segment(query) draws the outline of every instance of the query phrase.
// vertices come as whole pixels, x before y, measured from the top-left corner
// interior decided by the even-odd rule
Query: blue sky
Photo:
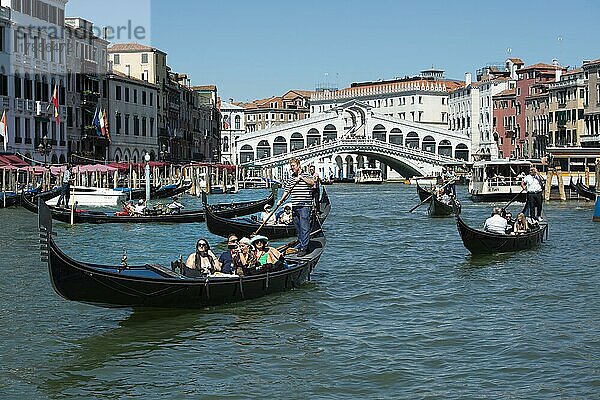
[[[176,71],[188,73],[194,84],[216,84],[222,99],[232,98],[243,101],[283,94],[289,89],[313,90],[318,83],[335,83],[346,88],[351,82],[381,79],[417,74],[420,70],[433,66],[445,70],[448,78],[463,79],[466,71],[473,72],[485,64],[503,62],[509,54],[521,58],[528,64],[551,61],[556,58],[564,65],[579,66],[583,59],[600,59],[600,47],[595,44],[600,1],[591,0],[555,1],[452,1],[432,0],[425,2],[390,0],[351,1],[347,0],[257,1],[106,0],[101,7],[87,0],[69,0],[66,14],[82,16],[98,24],[115,26],[124,25],[130,19],[137,25],[148,27],[150,44],[167,52],[169,65]]]

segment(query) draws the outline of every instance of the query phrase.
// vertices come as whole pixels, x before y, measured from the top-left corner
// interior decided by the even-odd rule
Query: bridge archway
[[[336,140],[337,138],[337,130],[335,126],[331,124],[329,124],[324,127],[323,134],[323,141],[326,142],[332,140]]]
[[[407,134],[406,139],[405,146],[410,148],[414,148],[418,149],[419,147],[419,143],[420,141],[419,136],[416,132],[412,131]]]
[[[281,136],[279,136],[274,139],[273,148],[273,154],[274,156],[287,153],[287,142],[285,138]]]
[[[262,140],[258,143],[256,153],[256,158],[258,159],[270,157],[271,149],[271,148],[268,141],[266,140]]]
[[[351,155],[347,155],[345,159],[345,164],[346,170],[345,177],[350,178],[354,177],[355,172],[354,165],[354,160],[352,156]]]
[[[461,143],[456,146],[455,153],[455,158],[460,159],[467,161],[469,160],[469,151],[468,147],[465,144]]]
[[[422,143],[422,150],[427,151],[435,154],[435,150],[436,144],[435,140],[432,136],[428,135],[423,138]]]
[[[302,134],[298,132],[296,132],[291,135],[290,142],[290,151],[298,150],[304,148],[304,138]]]
[[[384,142],[388,140],[386,140],[386,136],[387,132],[386,129],[383,125],[379,124],[377,124],[373,129],[372,133],[373,139],[379,140]]]
[[[441,140],[438,146],[438,154],[440,155],[452,157],[452,146],[450,141],[445,139]]]
[[[398,128],[394,128],[390,131],[389,138],[389,143],[397,144],[399,145],[403,145],[403,136],[402,131]]]
[[[247,145],[243,145],[240,149],[240,162],[243,163],[249,162],[254,160],[254,151],[252,147],[252,146],[245,144]]]
[[[316,144],[320,144],[321,140],[321,135],[317,129],[316,128],[312,128],[308,131],[307,136],[307,147]]]

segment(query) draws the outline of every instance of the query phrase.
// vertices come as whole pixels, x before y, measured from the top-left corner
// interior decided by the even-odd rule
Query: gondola
[[[595,201],[596,199],[596,193],[584,184],[583,183],[580,178],[577,183],[575,187],[577,192],[580,196],[590,200]]]
[[[326,242],[322,229],[318,229],[311,234],[309,253],[305,256],[285,255],[288,267],[282,270],[249,276],[225,275],[194,278],[187,277],[159,264],[148,264],[130,267],[125,261],[120,265],[103,265],[78,261],[66,255],[54,241],[52,226],[52,214],[45,202],[39,201],[40,246],[42,262],[47,263],[53,288],[61,296],[66,299],[110,308],[174,308],[193,309],[230,303],[259,297],[296,288],[309,279],[324,249]]]
[[[16,193],[14,192],[10,192],[6,191],[8,192],[0,192],[0,208],[3,208],[13,206],[18,204],[20,196]]]
[[[188,190],[192,187],[192,183],[185,184],[181,183],[179,184],[175,184],[165,185],[155,190],[151,195],[151,199],[159,199],[172,197],[183,193]]]
[[[446,217],[451,216],[454,212],[454,206],[452,204],[448,204],[439,200],[434,194],[430,199],[430,204],[428,210],[428,214],[432,217]],[[460,207],[460,205],[455,201],[456,207]]]
[[[417,189],[417,191],[420,201],[422,202],[426,200],[431,196],[432,196],[433,192],[432,190],[428,190],[421,187],[417,181],[416,185]]]
[[[261,223],[250,218],[231,219],[218,214],[212,206],[205,206],[207,227],[210,232],[221,237],[227,237],[230,233],[234,233],[241,237],[245,236],[249,237],[260,227]],[[296,231],[294,225],[281,225],[264,225],[259,233],[266,236],[270,239],[286,238],[296,236]],[[325,221],[331,209],[330,200],[324,188],[323,188],[320,200],[320,208],[321,212],[318,216],[320,225]]]
[[[548,222],[545,220],[541,222],[528,233],[516,235],[506,235],[487,232],[469,227],[461,217],[460,212],[456,212],[456,220],[459,233],[465,247],[474,255],[513,252],[534,248],[544,242],[548,232]]]
[[[118,215],[113,212],[90,211],[84,210],[76,210],[73,214],[73,223],[91,223],[95,224],[108,223],[154,223],[158,222],[167,223],[192,223],[205,221],[205,214],[204,210],[183,211],[179,213],[171,214],[152,214],[140,216],[136,215]],[[263,210],[266,204],[274,204],[275,195],[273,190],[268,197],[260,200],[225,204],[213,205],[216,214],[226,217],[234,217],[246,215],[258,212]],[[51,212],[53,219],[63,222],[70,223],[71,219],[71,210],[58,207],[48,206]],[[38,207],[31,198],[27,196],[23,196],[22,203],[24,207],[33,212],[38,212]]]

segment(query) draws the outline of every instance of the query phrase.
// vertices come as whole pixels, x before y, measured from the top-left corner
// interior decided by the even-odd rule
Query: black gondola
[[[596,193],[584,184],[583,183],[580,178],[575,186],[577,192],[580,196],[590,200],[595,201],[596,199]]]
[[[439,200],[436,195],[432,195],[430,200],[430,204],[428,210],[428,214],[432,217],[446,217],[451,216],[454,212],[454,206]],[[456,203],[456,207],[460,207],[460,205]]]
[[[17,193],[13,192],[0,192],[0,208],[8,207],[13,206],[18,204],[20,196]]]
[[[224,217],[215,211],[212,206],[205,206],[207,227],[210,232],[221,237],[227,237],[230,233],[234,233],[240,237],[244,236],[248,237],[260,227],[261,223],[250,218],[233,219]],[[267,225],[265,224],[259,233],[266,236],[270,239],[286,238],[296,236],[295,225]],[[320,207],[321,213],[318,217],[321,224],[325,221],[331,209],[330,199],[323,187],[320,202]]]
[[[324,249],[326,241],[323,232],[319,229],[312,233],[309,246],[309,252],[305,257],[286,256],[288,267],[279,271],[247,276],[209,276],[197,278],[186,277],[166,267],[156,264],[148,264],[140,266],[116,265],[102,265],[77,261],[63,253],[54,241],[52,227],[52,217],[49,207],[41,200],[39,206],[39,216],[41,257],[42,261],[48,264],[50,277],[54,290],[65,299],[106,307],[147,308],[186,308],[190,309],[223,304],[261,297],[273,293],[286,291],[298,287],[309,278]]]
[[[422,202],[426,200],[431,196],[432,196],[433,192],[432,190],[428,190],[421,187],[417,181],[416,185],[417,187],[417,191],[420,201]]]
[[[150,223],[154,222],[173,223],[192,223],[205,221],[205,210],[183,211],[179,213],[171,214],[166,213],[153,215],[153,214],[140,216],[136,215],[118,215],[113,212],[90,211],[76,210],[73,214],[73,223],[91,223],[95,224],[106,223]],[[235,203],[213,205],[215,211],[218,215],[226,217],[234,217],[246,215],[262,211],[266,204],[274,204],[275,194],[273,190],[268,197],[260,200]],[[48,206],[52,214],[52,218],[62,222],[70,223],[71,219],[71,210],[58,207]],[[38,212],[38,207],[31,198],[27,196],[23,196],[22,203],[24,207],[33,212]]]
[[[172,197],[183,193],[188,190],[192,187],[192,183],[183,184],[183,182],[179,184],[175,184],[165,185],[155,190],[151,194],[151,199],[159,199]]]
[[[545,220],[541,222],[530,231],[526,233],[517,235],[499,234],[487,232],[469,227],[460,216],[460,212],[456,212],[456,220],[459,233],[465,247],[474,255],[481,254],[489,254],[510,252],[514,252],[529,249],[537,246],[541,244],[547,236],[548,224]]]

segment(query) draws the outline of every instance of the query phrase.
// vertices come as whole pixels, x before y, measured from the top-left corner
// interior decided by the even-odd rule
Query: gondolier
[[[277,204],[279,206],[285,201],[287,197],[291,197],[293,215],[293,219],[299,243],[297,256],[301,257],[306,255],[308,251],[310,220],[313,198],[312,190],[314,182],[310,175],[301,171],[300,166],[300,161],[296,158],[292,158],[289,163],[292,173],[289,179],[284,182],[284,194]]]
[[[63,203],[66,209],[69,207],[69,197],[70,193],[71,175],[72,177],[71,169],[71,165],[67,164],[65,171],[63,172],[62,183],[62,188],[60,196],[58,200],[57,205],[59,208]]]
[[[527,192],[526,202],[523,213],[534,219],[539,220],[541,219],[542,205],[543,200],[542,196],[543,184],[543,179],[535,167],[530,167],[530,174],[526,176],[521,183],[522,188]]]

